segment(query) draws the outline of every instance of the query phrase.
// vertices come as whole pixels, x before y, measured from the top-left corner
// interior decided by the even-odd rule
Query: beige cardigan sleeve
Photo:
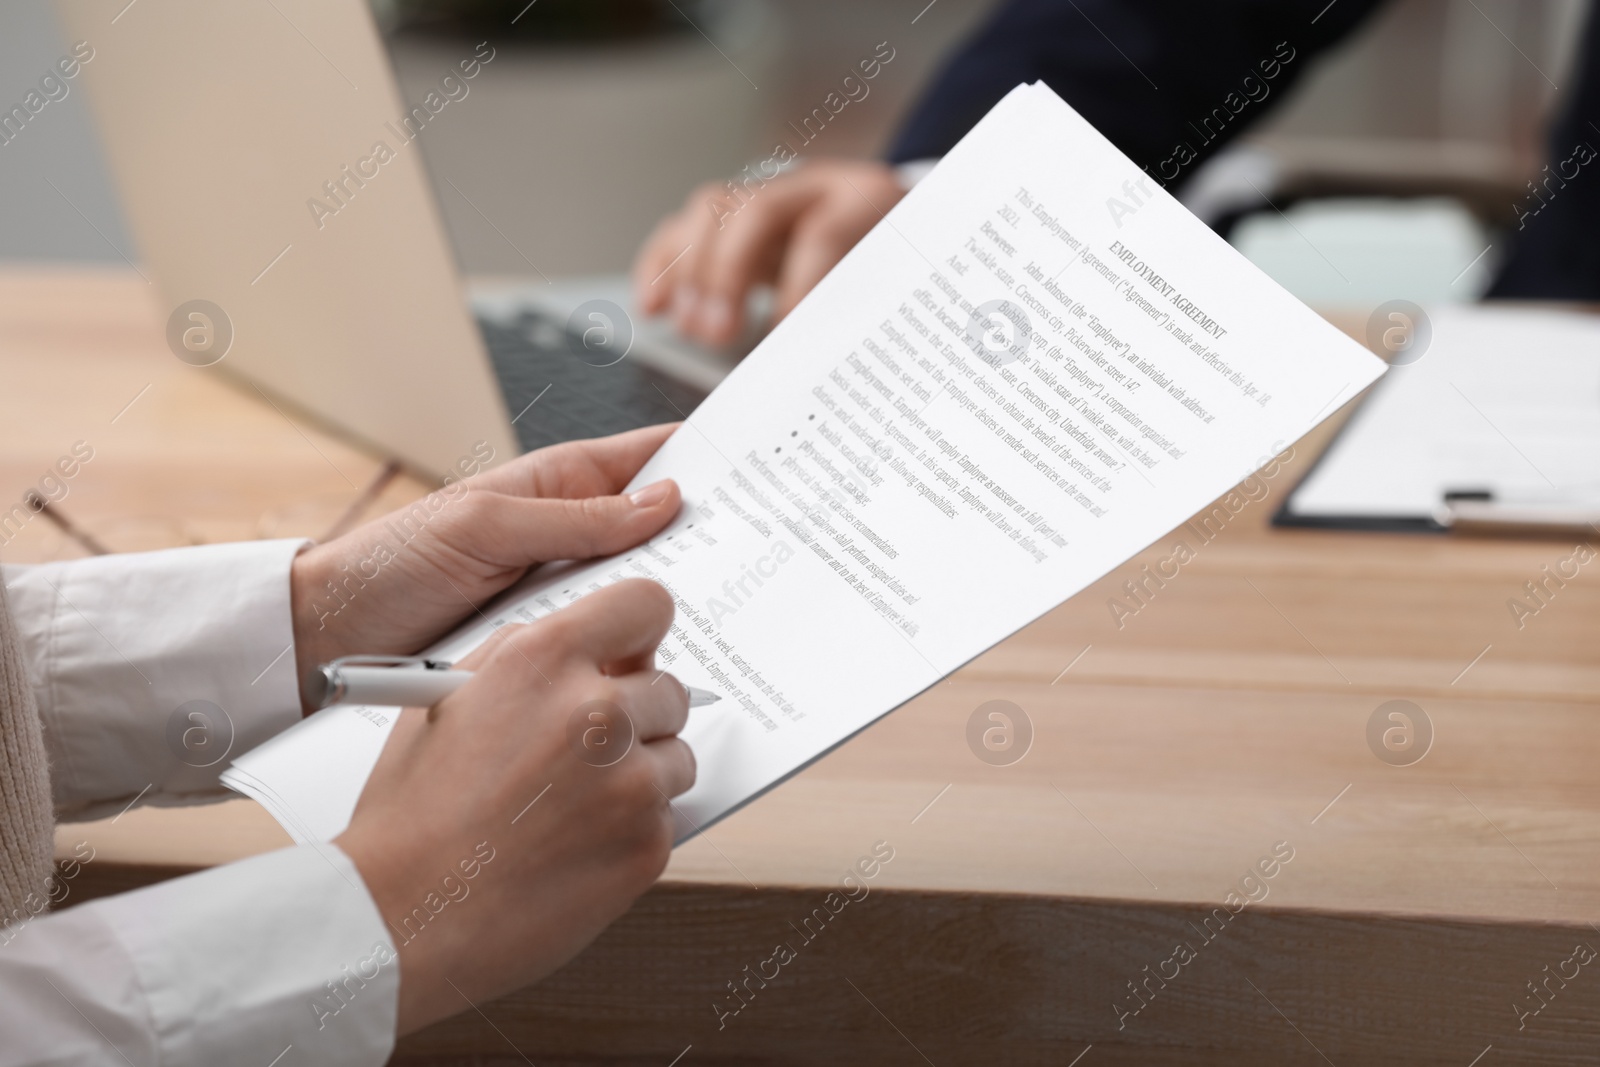
[[[0,926],[41,911],[48,898],[53,867],[53,807],[47,760],[39,718],[4,583],[0,581]]]

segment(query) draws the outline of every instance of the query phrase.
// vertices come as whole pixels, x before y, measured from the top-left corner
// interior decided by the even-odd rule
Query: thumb
[[[655,535],[675,517],[681,506],[681,495],[676,483],[667,478],[629,493],[573,499],[530,498],[478,490],[448,529],[439,529],[439,537],[449,546],[500,567],[525,567],[553,560],[590,558],[624,551]]]

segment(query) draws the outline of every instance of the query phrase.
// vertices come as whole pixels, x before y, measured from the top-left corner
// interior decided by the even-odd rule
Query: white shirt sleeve
[[[203,546],[4,569],[18,631],[42,719],[58,818],[89,819],[114,815],[136,801],[160,805],[201,802],[226,797],[217,777],[233,758],[296,723],[301,717],[295,666],[289,584],[290,562],[305,542],[287,540]]]
[[[165,1067],[344,1065],[382,1065],[393,1050],[399,981],[397,951],[354,864],[333,844],[319,844],[282,850],[5,927],[0,938],[0,1067],[101,1067],[108,1064],[161,1064]]]
[[[394,1047],[399,977],[395,946],[357,869],[336,846],[319,843],[280,851],[0,928],[0,1065],[115,1064],[213,1065],[382,1064]],[[134,803],[185,803],[221,797],[218,776],[232,758],[300,720],[288,583],[290,563],[302,541],[206,546],[5,570],[16,623],[42,716],[58,814],[85,818],[115,813]]]

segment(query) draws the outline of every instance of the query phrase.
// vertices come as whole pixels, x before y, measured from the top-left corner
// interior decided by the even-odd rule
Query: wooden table
[[[1600,960],[1572,973],[1575,944],[1600,944],[1600,560],[1589,564],[1520,629],[1506,604],[1573,544],[1270,530],[1267,519],[1327,435],[1297,445],[1295,460],[1209,542],[1182,529],[791,781],[677,851],[663,881],[578,960],[548,981],[402,1041],[396,1062],[561,1063],[1166,1064],[1553,1064],[1600,1061]],[[13,500],[79,438],[96,448],[62,508],[113,548],[315,532],[355,497],[379,462],[169,356],[151,291],[133,274],[29,271],[0,274],[1,500]],[[260,809],[242,800],[201,809],[131,811],[116,820],[61,828],[61,848],[87,838],[98,852],[73,888],[77,900],[282,845],[287,839]],[[980,761],[966,743],[969,716],[993,699],[1022,707],[1035,732],[1027,756],[1006,767]],[[1391,699],[1421,707],[1435,735],[1426,757],[1406,767],[1384,762],[1368,744],[1368,719]],[[894,849],[865,898],[846,905],[808,942],[800,928],[878,841]],[[1196,555],[1119,626],[1107,602],[1182,539]],[[36,519],[4,554],[12,562],[77,554],[59,533]],[[1266,897],[1231,913],[1227,897],[1273,848],[1293,858],[1243,889]],[[765,987],[750,979],[781,941],[799,947]],[[425,490],[400,478],[381,501],[390,507]]]

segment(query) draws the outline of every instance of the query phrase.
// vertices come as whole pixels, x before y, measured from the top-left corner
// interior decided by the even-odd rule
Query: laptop
[[[94,52],[80,72],[131,231],[166,318],[167,340],[178,359],[224,376],[425,477],[441,478],[489,445],[498,459],[565,440],[597,436],[686,417],[731,366],[730,359],[667,340],[665,327],[630,316],[626,282],[618,277],[492,286],[478,295],[479,315],[469,309],[422,156],[428,121],[449,121],[448,102],[402,99],[366,0],[274,0],[270,3],[217,3],[213,0],[73,1],[56,5],[69,41],[88,41]],[[456,86],[497,73],[480,60],[494,50],[463,38],[452,74]]]

